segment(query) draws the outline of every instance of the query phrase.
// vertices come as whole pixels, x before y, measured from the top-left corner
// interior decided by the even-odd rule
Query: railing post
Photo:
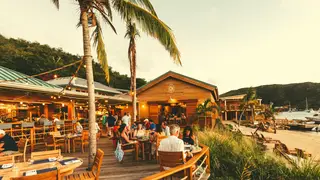
[[[31,130],[30,128],[30,143],[31,141],[30,146],[31,152],[33,152],[34,148],[34,141],[35,131],[34,126]]]
[[[209,173],[210,173],[210,153],[209,149],[207,149],[206,154],[207,157],[206,162],[207,167],[208,165],[206,172]]]
[[[189,175],[188,179],[191,180],[193,179],[193,175],[192,166],[191,166],[188,171],[190,171],[187,173],[189,173],[188,177]]]

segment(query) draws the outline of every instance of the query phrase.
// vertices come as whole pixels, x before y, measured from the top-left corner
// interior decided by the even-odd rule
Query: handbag
[[[115,153],[116,160],[117,159],[120,163],[123,159],[124,153],[121,147],[121,143],[118,141],[116,149],[114,153]]]

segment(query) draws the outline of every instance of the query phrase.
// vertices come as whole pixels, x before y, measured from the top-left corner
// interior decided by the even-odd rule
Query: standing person
[[[150,129],[150,123],[148,119],[145,119],[144,122],[145,129],[148,130]]]
[[[102,116],[102,120],[103,130],[105,130],[105,131],[108,135],[108,131],[107,120],[108,113],[106,113]]]
[[[126,114],[128,113],[124,113],[124,116],[122,118],[122,123],[127,125],[127,126],[131,125],[129,124],[130,120],[130,117]]]
[[[107,126],[108,136],[111,136],[111,133],[115,124],[116,120],[112,115],[111,112],[107,118]]]
[[[6,134],[4,130],[0,129],[0,148],[3,149],[0,155],[10,155],[15,153],[18,152],[18,148],[16,144],[16,143],[12,137],[7,134]]]
[[[117,122],[119,119],[118,114],[116,112],[113,117],[116,119]]]
[[[81,122],[77,122],[76,125],[76,134],[82,134],[83,128],[81,124],[79,123]]]
[[[44,114],[42,114],[39,120],[39,124],[42,125],[45,123],[43,122],[49,121]]]

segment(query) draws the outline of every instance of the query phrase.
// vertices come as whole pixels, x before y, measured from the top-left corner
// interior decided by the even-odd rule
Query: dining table
[[[33,171],[35,171],[39,173],[48,171],[54,169],[59,169],[61,176],[66,176],[72,174],[76,168],[77,168],[83,164],[83,160],[81,158],[69,157],[63,157],[59,159],[46,159],[34,161],[25,162],[17,163],[13,163],[10,168],[10,164],[2,165],[0,165],[0,179],[4,180],[8,180],[12,177],[20,177],[25,176]],[[4,166],[8,166],[6,167],[4,169]]]
[[[188,151],[192,153],[192,154],[196,154],[202,151],[202,148],[198,146],[199,147],[193,146],[195,145],[185,144],[184,147],[185,151]]]

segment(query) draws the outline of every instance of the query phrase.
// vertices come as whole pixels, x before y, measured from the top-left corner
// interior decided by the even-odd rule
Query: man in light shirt
[[[170,130],[169,126],[168,126],[166,121],[162,121],[161,125],[162,131],[163,132],[165,133],[165,136],[170,136]]]
[[[160,141],[159,149],[157,150],[161,151],[176,152],[184,151],[184,144],[183,140],[179,139],[180,128],[178,125],[174,124],[173,124],[169,126],[170,132],[170,136],[167,138]]]
[[[130,125],[130,118],[127,113],[124,113],[124,116],[122,118],[122,122],[128,126]]]

